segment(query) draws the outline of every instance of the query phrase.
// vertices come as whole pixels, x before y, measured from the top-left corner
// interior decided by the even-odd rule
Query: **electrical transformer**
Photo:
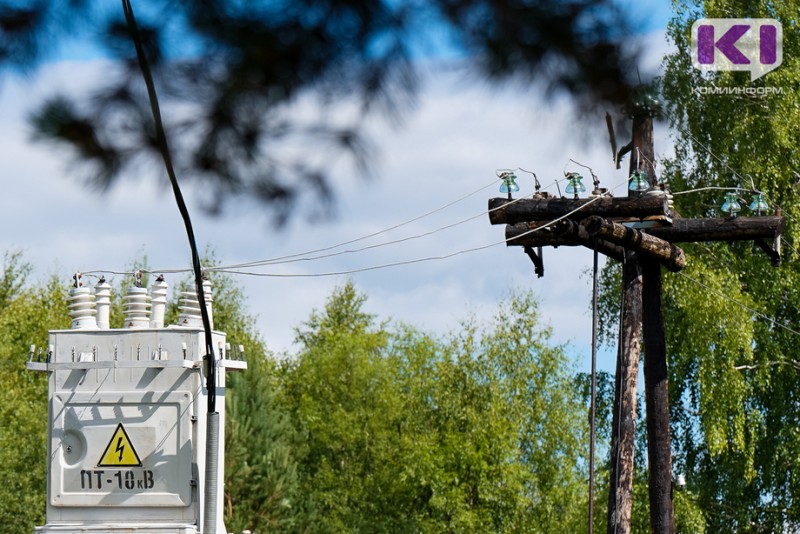
[[[46,525],[34,528],[37,534],[69,533],[225,534],[223,518],[225,371],[246,368],[242,346],[231,349],[223,332],[212,331],[216,374],[216,425],[207,424],[207,346],[196,292],[182,292],[177,324],[164,327],[167,285],[160,276],[149,290],[134,285],[125,296],[125,327],[109,329],[110,287],[102,278],[95,288],[82,287],[78,276],[69,297],[71,329],[50,331],[47,348],[31,347],[28,369],[48,373],[48,420]],[[206,283],[206,307],[211,312],[210,284]]]

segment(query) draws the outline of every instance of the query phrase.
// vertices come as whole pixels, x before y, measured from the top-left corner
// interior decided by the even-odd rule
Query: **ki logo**
[[[720,19],[698,19],[692,26],[692,36],[691,49],[693,65],[700,70],[723,71],[748,71],[752,82],[780,66],[783,60],[783,32],[782,25],[778,20],[769,18],[758,19],[722,18]]]

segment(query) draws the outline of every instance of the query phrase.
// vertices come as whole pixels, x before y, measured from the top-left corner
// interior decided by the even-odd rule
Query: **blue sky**
[[[379,153],[374,179],[363,181],[349,168],[336,169],[337,215],[331,221],[313,226],[299,219],[282,231],[275,231],[261,212],[244,206],[219,219],[204,215],[198,205],[198,191],[185,188],[200,248],[211,247],[221,262],[228,264],[289,254],[346,241],[413,218],[486,186],[483,190],[446,210],[363,243],[371,244],[425,233],[470,218],[477,218],[423,238],[360,253],[344,254],[330,259],[275,266],[275,274],[306,274],[357,269],[373,265],[441,255],[502,241],[503,228],[490,226],[485,212],[488,197],[498,196],[495,169],[521,167],[534,170],[546,187],[563,174],[570,158],[591,166],[607,188],[627,182],[626,172],[613,169],[602,113],[575,128],[573,113],[565,99],[545,100],[537,90],[494,88],[451,74],[432,77],[426,82],[418,107],[399,129],[376,123],[370,127]],[[188,267],[189,256],[183,227],[169,191],[157,186],[160,177],[144,175],[123,182],[103,196],[84,188],[70,168],[66,156],[46,145],[30,144],[25,115],[55,87],[68,92],[80,92],[102,80],[106,64],[78,43],[60,52],[60,59],[46,64],[32,79],[10,79],[0,91],[0,140],[4,147],[2,165],[7,184],[0,205],[5,231],[0,238],[0,249],[22,249],[40,277],[55,273],[67,281],[75,270],[121,270],[145,253],[155,268]],[[554,342],[568,344],[581,369],[588,369],[591,320],[589,312],[591,251],[581,248],[545,249],[545,278],[535,279],[530,262],[518,247],[497,246],[451,258],[345,276],[302,278],[239,278],[268,346],[283,351],[292,346],[293,330],[315,308],[320,308],[333,288],[351,278],[368,297],[367,309],[383,318],[391,317],[437,333],[457,329],[461,320],[471,315],[482,321],[493,315],[500,300],[515,291],[531,289],[538,295],[543,320],[553,328]],[[653,3],[644,38],[650,47],[644,61],[654,69],[667,47],[663,37],[669,3]],[[668,134],[660,125],[656,132],[657,154],[669,154]],[[602,351],[600,368],[613,371],[613,352]],[[520,173],[521,194],[531,194],[534,185]],[[168,276],[167,281],[174,286],[179,277]],[[314,112],[300,103],[300,113]]]
[[[633,20],[632,29],[640,35],[644,35],[664,30],[672,14],[671,1],[665,0],[616,0],[616,4]],[[49,60],[54,61],[72,60],[83,61],[102,59],[108,57],[105,51],[97,46],[90,33],[76,32],[73,37],[67,36],[53,52]],[[430,27],[431,33],[425,36],[425,42],[431,45],[419,49],[418,53],[424,58],[432,53],[439,58],[452,58],[458,54],[450,46],[446,32],[437,32],[435,27]],[[93,9],[93,15],[99,20],[121,11],[118,3],[101,1]],[[147,16],[147,2],[134,2],[133,6],[140,18]],[[170,47],[185,46],[185,39],[173,38]],[[176,34],[180,33],[180,29],[176,28]]]

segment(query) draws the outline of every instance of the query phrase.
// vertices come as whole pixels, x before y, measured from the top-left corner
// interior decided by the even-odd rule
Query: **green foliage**
[[[246,313],[246,303],[241,288],[228,277],[212,274],[209,278],[213,285],[215,329],[226,332],[229,342],[243,346],[248,362],[248,368],[245,372],[229,374],[226,398],[226,479],[225,483],[226,511],[226,525],[230,531],[238,532],[247,529],[255,532],[289,531],[299,522],[298,515],[303,511],[297,476],[297,467],[292,445],[294,433],[287,416],[276,399],[280,379],[274,360],[255,328],[255,318]]]
[[[686,246],[690,266],[684,276],[667,276],[665,304],[670,362],[671,413],[676,470],[686,472],[688,490],[675,500],[687,510],[687,519],[696,529],[719,532],[758,532],[795,531],[800,523],[800,415],[796,324],[800,318],[800,267],[795,246],[800,209],[796,170],[800,161],[800,134],[794,125],[800,118],[800,94],[796,90],[800,72],[800,35],[797,31],[798,1],[781,2],[724,0],[712,2],[676,1],[676,13],[667,33],[678,50],[666,58],[662,89],[667,102],[669,122],[676,132],[676,156],[664,165],[674,191],[712,186],[754,188],[764,192],[771,206],[780,206],[788,222],[782,243],[783,263],[779,269],[772,268],[765,256],[746,243]],[[778,69],[751,83],[745,72],[702,73],[692,67],[689,45],[691,23],[698,17],[773,17],[782,21],[784,62]],[[720,216],[721,191],[707,190],[675,197],[677,208],[684,217]],[[705,94],[701,91],[710,86],[725,87],[738,86],[778,88],[784,93],[769,95]]]
[[[66,312],[66,288],[54,279],[30,288],[26,278],[31,269],[23,260],[19,253],[6,253],[0,283],[0,385],[5,400],[0,404],[0,479],[3,483],[0,487],[0,531],[11,534],[32,532],[34,526],[44,524],[45,503],[47,379],[43,374],[26,371],[25,366],[31,345],[46,346],[48,329],[69,327],[69,319]]]
[[[301,496],[298,491],[297,466],[292,447],[293,430],[286,415],[276,401],[277,377],[274,364],[267,357],[263,350],[248,353],[248,371],[230,377],[226,399],[226,475],[225,488],[226,510],[226,526],[232,533],[248,529],[255,532],[290,531],[299,521],[298,516],[303,510]]]
[[[436,340],[409,327],[389,328],[361,310],[365,299],[349,284],[336,291],[322,312],[316,312],[297,335],[302,348],[296,359],[286,364],[285,399],[302,439],[298,446],[302,492],[310,495],[317,510],[315,531],[417,532],[470,531],[525,532],[534,524],[540,532],[580,530],[585,512],[585,487],[586,421],[564,350],[547,346],[549,332],[538,324],[538,312],[531,295],[512,299],[498,313],[495,323],[482,331],[469,322],[448,340]]]

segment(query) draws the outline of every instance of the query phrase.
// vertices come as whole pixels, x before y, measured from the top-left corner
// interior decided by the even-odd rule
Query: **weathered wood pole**
[[[637,379],[640,348],[642,307],[642,277],[641,264],[635,253],[628,252],[623,267],[623,280],[620,325],[620,336],[615,377],[615,396],[613,408],[610,467],[610,483],[607,530],[608,534],[630,534],[631,528],[632,493],[634,461]]]
[[[505,237],[507,241],[507,246],[577,246],[581,245],[592,248],[596,247],[599,252],[618,261],[622,261],[624,254],[624,248],[601,239],[597,239],[589,235],[581,225],[575,221],[564,219],[549,228],[537,231],[531,231],[542,225],[536,222],[520,223],[505,226]]]
[[[625,217],[668,216],[670,212],[666,195],[646,195],[641,197],[628,197],[618,198],[612,197],[571,199],[561,198],[523,198],[512,200],[501,198],[491,198],[488,202],[490,224],[511,224],[534,221],[549,221],[566,216],[576,219],[581,219],[591,215],[598,215],[604,217]]]
[[[620,325],[620,335],[615,380],[615,395],[613,408],[609,490],[607,518],[607,534],[631,534],[632,493],[634,458],[637,385],[642,313],[642,277],[641,264],[636,253],[628,252],[623,267],[623,278]],[[629,170],[631,174],[639,168],[647,170],[648,180],[653,184],[654,172],[650,163],[654,160],[652,118],[646,113],[634,113],[632,128],[632,145]]]
[[[591,216],[580,223],[589,235],[598,236],[613,244],[620,245],[629,250],[633,250],[639,253],[642,259],[655,259],[672,272],[677,272],[684,268],[686,264],[685,254],[682,250],[669,242],[632,228],[602,218],[598,216]]]
[[[645,230],[648,234],[673,243],[684,242],[731,241],[766,239],[773,239],[781,235],[785,227],[785,218],[777,216],[746,217],[742,216],[731,219],[712,218],[692,219],[674,219],[672,224],[668,226],[649,228]]]
[[[662,279],[661,266],[655,261],[648,259],[642,261],[643,296],[644,375],[646,399],[646,428],[647,432],[649,500],[651,531],[656,534],[675,534],[675,529],[672,496],[672,477],[670,439],[668,377],[664,322],[662,303]]]

